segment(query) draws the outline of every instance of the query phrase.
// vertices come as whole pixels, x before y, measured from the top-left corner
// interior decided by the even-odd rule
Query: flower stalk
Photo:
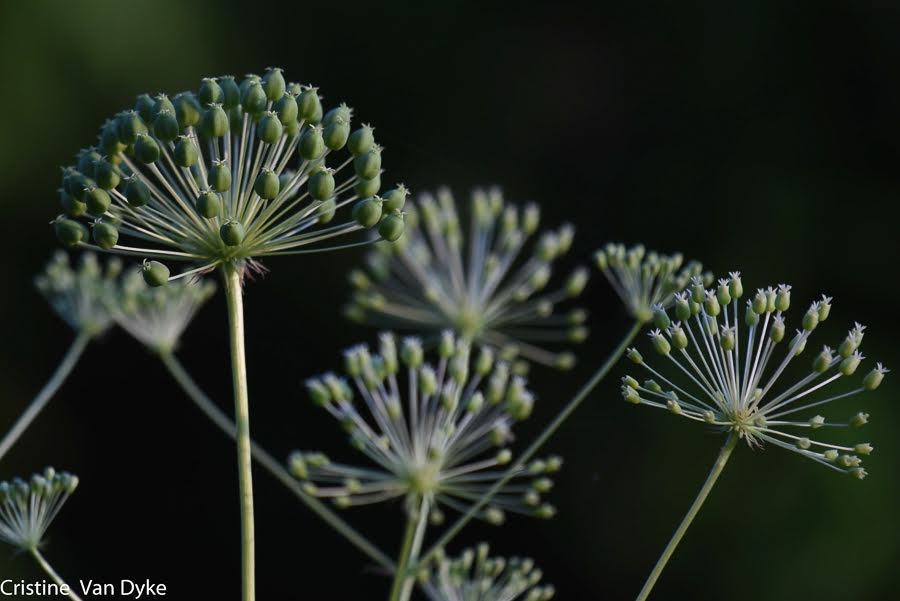
[[[410,565],[416,565],[428,519],[429,506],[427,497],[418,498],[414,497],[410,501],[410,509],[407,516],[407,523],[390,595],[389,601],[408,601],[412,591],[414,581],[409,569]]]
[[[81,599],[67,583],[58,574],[47,561],[36,547],[35,547],[30,550],[31,554],[40,566],[61,589],[68,591],[67,596],[74,601],[82,601]]]

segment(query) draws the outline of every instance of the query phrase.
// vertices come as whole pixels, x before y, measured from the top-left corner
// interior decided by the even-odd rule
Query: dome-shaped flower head
[[[799,380],[784,382],[788,369],[809,348],[808,341],[818,324],[828,318],[832,305],[829,296],[811,304],[801,317],[795,335],[787,336],[787,312],[791,304],[791,286],[783,285],[758,290],[746,303],[741,315],[742,282],[739,273],[732,273],[729,279],[720,279],[716,288],[705,289],[700,283],[675,296],[674,317],[658,306],[653,317],[657,328],[649,333],[656,353],[674,366],[675,372],[671,379],[650,365],[636,349],[629,350],[629,358],[649,372],[650,378],[642,383],[630,376],[623,378],[622,393],[626,401],[666,409],[674,414],[732,432],[752,446],[761,446],[765,443],[789,449],[836,470],[861,478],[866,475],[859,456],[871,454],[872,446],[865,442],[849,446],[827,443],[811,437],[831,428],[859,428],[867,422],[869,414],[859,413],[845,420],[829,420],[822,416],[800,417],[833,401],[878,388],[887,370],[879,363],[854,386],[840,386],[854,377],[863,359],[860,348],[865,328],[857,323],[835,350],[826,345],[808,361],[809,371]]]
[[[147,286],[139,272],[133,272],[124,276],[121,280],[118,297],[111,309],[116,323],[144,345],[158,352],[171,352],[175,349],[181,336],[198,310],[214,293],[216,288],[215,284],[207,279],[194,279],[180,280],[162,288]]]
[[[456,202],[447,188],[434,195],[424,194],[407,204],[407,233],[397,246],[377,245],[367,260],[373,278],[358,270],[350,276],[356,290],[349,312],[351,317],[379,327],[429,333],[434,337],[447,328],[470,342],[498,349],[503,359],[519,356],[526,360],[568,369],[575,363],[572,352],[553,352],[543,347],[548,343],[581,342],[587,335],[585,310],[574,309],[560,315],[556,305],[580,295],[587,281],[587,269],[576,268],[559,288],[550,289],[554,263],[570,250],[575,228],[567,224],[554,231],[539,232],[539,209],[534,203],[521,208],[504,202],[499,189],[473,192],[467,229],[461,222]]]
[[[13,546],[29,552],[36,550],[41,544],[46,531],[68,498],[78,485],[78,477],[67,473],[58,473],[52,468],[47,467],[42,474],[35,474],[28,481],[17,478],[10,482],[0,482],[0,539]]]
[[[439,505],[463,512],[476,503],[484,492],[504,476],[513,454],[505,446],[511,441],[513,424],[530,416],[534,400],[521,377],[511,375],[507,363],[494,361],[492,350],[484,347],[470,363],[469,344],[446,333],[439,344],[437,365],[427,363],[419,340],[407,337],[397,349],[393,335],[381,335],[380,353],[374,355],[363,345],[346,352],[346,380],[331,374],[310,380],[307,385],[313,401],[327,410],[349,432],[351,443],[375,465],[362,467],[333,462],[320,453],[294,453],[289,462],[294,475],[306,482],[309,493],[334,500],[338,506],[361,505],[407,497],[422,497],[432,509],[429,517],[435,524],[443,519]],[[523,467],[478,516],[492,523],[501,523],[507,511],[550,518],[556,511],[540,497],[553,486],[547,474],[560,469],[561,458],[534,461]],[[354,402],[353,388],[359,393]]]
[[[624,304],[629,314],[637,321],[648,322],[652,318],[653,308],[657,305],[668,307],[674,302],[674,294],[684,289],[693,281],[708,285],[712,283],[712,274],[703,271],[700,262],[692,261],[685,264],[682,254],[663,255],[653,251],[647,252],[644,246],[639,244],[627,249],[623,244],[608,243],[603,249],[596,251],[594,256],[596,265],[605,276]]]
[[[458,557],[452,558],[440,553],[433,563],[420,574],[420,582],[431,601],[546,601],[554,597],[555,590],[552,585],[541,585],[542,573],[529,558],[512,557],[508,559],[500,557],[488,557],[489,547],[483,542],[474,549],[466,549]]]
[[[343,104],[324,113],[317,87],[287,84],[280,69],[269,69],[264,76],[249,75],[240,82],[229,76],[204,79],[196,92],[139,96],[133,109],[120,113],[103,125],[97,145],[81,151],[75,165],[65,168],[60,193],[64,213],[54,223],[60,241],[69,246],[96,247],[112,252],[156,259],[145,263],[146,281],[157,286],[168,279],[169,270],[163,262],[185,261],[194,265],[190,272],[209,270],[223,263],[250,262],[256,258],[325,250],[323,243],[337,237],[375,226],[384,239],[395,240],[402,234],[403,222],[399,210],[388,210],[377,194],[381,184],[381,147],[374,142],[373,129],[367,124],[351,132],[352,109]]]
[[[121,270],[121,262],[116,259],[108,261],[105,267],[101,266],[94,254],[88,252],[82,256],[77,267],[71,265],[68,255],[63,250],[55,254],[42,273],[35,277],[35,284],[55,312],[77,332],[97,336],[105,332],[114,322],[108,305],[116,297],[117,278]]]

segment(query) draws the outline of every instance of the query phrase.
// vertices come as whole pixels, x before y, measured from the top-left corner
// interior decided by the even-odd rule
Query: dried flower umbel
[[[465,549],[458,557],[452,558],[440,553],[431,566],[419,573],[419,582],[431,601],[547,601],[555,596],[555,588],[551,585],[541,584],[542,573],[530,558],[512,557],[508,559],[500,557],[489,557],[489,546],[483,542],[473,549]]]
[[[786,314],[791,305],[791,286],[784,285],[757,290],[740,313],[743,284],[736,271],[709,290],[697,281],[689,290],[674,296],[674,321],[662,306],[653,307],[656,329],[649,333],[656,351],[677,370],[671,379],[650,365],[638,350],[630,349],[628,357],[646,370],[651,378],[642,382],[632,376],[623,377],[622,394],[627,402],[665,409],[678,416],[706,424],[730,435],[703,489],[645,585],[639,599],[646,598],[681,536],[697,512],[739,439],[756,448],[768,444],[788,449],[837,471],[862,479],[866,474],[860,457],[871,453],[874,447],[864,442],[848,446],[826,442],[811,436],[834,428],[859,428],[868,421],[868,413],[858,413],[845,421],[829,420],[818,414],[805,419],[797,416],[836,400],[878,388],[887,370],[879,363],[850,390],[835,390],[841,381],[854,377],[863,359],[860,348],[865,328],[857,323],[835,350],[827,346],[813,356],[807,375],[791,383],[783,383],[784,374],[792,362],[802,355],[815,328],[830,316],[831,298],[824,296],[806,310],[793,337],[787,337]]]
[[[461,338],[497,349],[502,359],[510,360],[517,355],[528,361],[564,368],[574,365],[574,353],[549,351],[543,345],[581,342],[587,337],[586,311],[574,308],[561,315],[557,305],[580,295],[587,281],[587,269],[576,268],[560,288],[549,290],[555,263],[570,250],[575,229],[568,223],[554,231],[539,232],[539,209],[534,203],[521,208],[505,202],[499,189],[476,190],[472,196],[468,229],[460,221],[458,205],[448,189],[440,189],[435,196],[423,194],[407,205],[407,234],[394,246],[376,246],[367,259],[371,277],[362,271],[353,272],[350,279],[356,290],[347,312],[352,318],[383,328],[406,330],[433,338],[447,328]],[[537,241],[529,249],[529,240],[537,236]]]

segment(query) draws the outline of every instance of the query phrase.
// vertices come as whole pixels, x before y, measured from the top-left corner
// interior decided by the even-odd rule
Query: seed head
[[[116,279],[121,270],[121,262],[117,259],[109,260],[104,268],[93,253],[85,253],[81,258],[77,268],[73,267],[67,254],[63,251],[58,251],[48,263],[43,272],[35,277],[35,284],[55,312],[77,332],[83,332],[95,337],[105,332],[114,323],[108,307],[116,295]]]
[[[67,473],[57,473],[53,468],[47,467],[42,474],[34,474],[28,481],[17,478],[9,482],[0,482],[0,540],[26,551],[36,550],[42,543],[43,536],[61,508],[78,484],[78,477]]]

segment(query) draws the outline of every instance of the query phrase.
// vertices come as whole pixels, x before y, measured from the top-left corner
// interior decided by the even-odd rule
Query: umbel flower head
[[[703,271],[701,263],[692,261],[685,264],[682,254],[663,255],[653,251],[647,252],[644,246],[639,244],[627,249],[623,244],[609,243],[603,249],[596,251],[594,256],[596,265],[605,276],[621,299],[630,315],[636,320],[646,323],[652,319],[654,305],[671,306],[674,300],[674,294],[686,288],[689,283],[698,281],[705,285],[710,285],[713,279],[712,274]]]
[[[375,225],[383,238],[394,241],[403,233],[402,198],[392,194],[384,200],[376,195],[381,186],[381,147],[375,143],[372,126],[364,125],[351,132],[352,110],[344,103],[324,113],[317,87],[286,83],[281,69],[269,69],[264,76],[249,75],[239,82],[230,76],[203,79],[197,92],[138,96],[134,109],[121,112],[102,126],[97,145],[81,150],[74,165],[64,168],[60,193],[63,212],[53,223],[61,243],[156,259],[145,263],[146,281],[157,286],[168,280],[169,270],[162,261],[186,261],[195,265],[191,272],[210,270],[218,265],[264,257],[326,250],[321,243]],[[353,204],[353,214],[339,209]]]
[[[435,561],[419,575],[420,584],[432,601],[546,601],[554,597],[555,591],[553,585],[541,585],[542,572],[534,566],[533,559],[514,557],[508,559],[500,557],[489,557],[489,546],[483,542],[474,549],[466,549],[457,558],[451,558],[440,552]]]
[[[0,482],[0,539],[25,551],[34,551],[41,545],[44,534],[68,498],[78,485],[78,477],[67,473],[57,473],[53,468],[47,467],[42,474],[35,474],[27,481],[17,478],[10,482]]]
[[[313,401],[327,410],[349,433],[351,443],[374,463],[373,468],[335,463],[319,453],[293,453],[289,462],[294,475],[307,482],[308,492],[324,498],[333,498],[339,506],[361,505],[401,498],[424,498],[432,509],[429,518],[436,524],[444,517],[439,505],[463,512],[478,501],[482,494],[504,475],[513,455],[505,446],[511,441],[513,424],[530,416],[534,400],[521,377],[511,375],[507,363],[494,361],[492,350],[483,347],[474,361],[470,361],[469,343],[445,332],[439,345],[437,365],[426,364],[421,343],[412,337],[403,340],[398,350],[393,334],[381,335],[379,354],[372,355],[364,345],[353,348],[346,353],[347,381],[330,373],[306,383]],[[523,467],[477,516],[492,523],[501,523],[507,511],[550,518],[556,510],[541,500],[554,483],[546,476],[562,466],[559,458],[534,461]],[[353,387],[358,391],[358,401],[353,401]]]
[[[811,358],[810,372],[796,382],[782,382],[788,365],[803,353],[816,326],[830,316],[832,298],[824,296],[805,311],[793,337],[787,337],[786,314],[791,304],[791,286],[760,289],[747,301],[742,316],[739,312],[743,290],[740,273],[732,273],[729,279],[720,279],[716,288],[706,290],[700,283],[675,296],[674,319],[661,307],[656,306],[654,320],[658,329],[649,332],[656,352],[674,365],[678,375],[671,380],[649,365],[638,351],[630,348],[628,356],[653,376],[642,383],[630,376],[623,378],[622,394],[626,401],[661,408],[683,417],[736,433],[752,447],[767,443],[791,450],[836,470],[861,478],[866,476],[859,456],[871,454],[873,447],[867,443],[843,446],[812,439],[813,431],[842,427],[859,428],[868,421],[868,413],[858,413],[845,421],[834,421],[817,414],[807,418],[798,417],[813,408],[879,387],[887,370],[879,363],[851,390],[836,390],[839,381],[853,378],[863,358],[860,350],[865,328],[857,323],[835,350],[827,345]]]
[[[169,352],[175,349],[181,336],[198,310],[215,292],[215,284],[207,279],[194,278],[178,281],[161,288],[147,286],[139,272],[131,272],[123,277],[120,284],[118,298],[112,308],[112,313],[117,324],[144,345],[158,352]]]
[[[574,363],[574,354],[551,352],[542,347],[547,343],[581,342],[587,335],[585,310],[575,309],[563,315],[554,311],[559,303],[579,296],[587,282],[587,269],[577,268],[559,289],[549,290],[554,263],[571,248],[575,228],[567,224],[554,231],[539,232],[539,208],[533,204],[520,208],[505,202],[499,189],[477,190],[472,195],[468,235],[460,220],[457,204],[449,190],[441,188],[435,197],[425,193],[408,205],[407,233],[398,245],[377,245],[367,260],[373,279],[359,270],[350,275],[356,291],[349,309],[350,317],[381,327],[437,334],[447,328],[466,340],[499,349],[504,360],[518,355],[527,360],[569,369]],[[538,240],[528,248],[531,237]]]
[[[117,285],[116,281],[122,267],[120,261],[116,259],[108,261],[105,267],[101,266],[93,252],[82,254],[78,267],[72,267],[67,253],[60,251],[55,254],[42,273],[35,277],[35,284],[55,312],[77,332],[83,332],[91,336],[97,336],[105,332],[113,323],[108,306],[115,297]]]

